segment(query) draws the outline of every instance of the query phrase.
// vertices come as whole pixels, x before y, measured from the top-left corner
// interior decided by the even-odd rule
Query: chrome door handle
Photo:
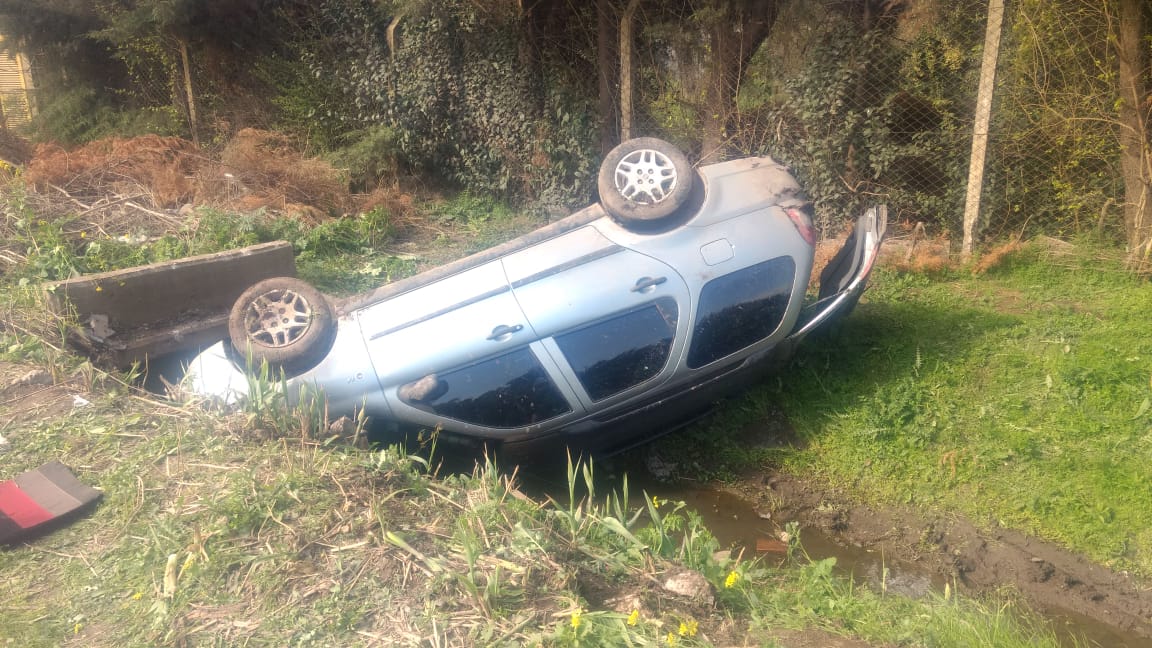
[[[504,325],[500,325],[494,328],[491,333],[486,339],[493,341],[502,341],[507,339],[513,334],[523,330],[523,325],[518,324],[513,326]]]
[[[631,289],[631,292],[647,292],[656,286],[664,283],[667,281],[666,277],[661,276],[656,278],[648,277],[643,277],[639,279]]]

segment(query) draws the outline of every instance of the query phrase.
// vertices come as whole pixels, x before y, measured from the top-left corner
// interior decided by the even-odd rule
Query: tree
[[[1119,0],[1115,25],[1116,35],[1114,40],[1116,51],[1119,98],[1117,113],[1119,125],[1120,163],[1125,189],[1124,214],[1128,243],[1134,259],[1142,265],[1152,262],[1152,134],[1149,122],[1152,115],[1152,95],[1149,91],[1149,77],[1146,34],[1148,4],[1140,0]]]
[[[705,31],[707,46],[706,73],[701,140],[701,159],[714,161],[724,158],[727,152],[729,128],[736,114],[736,100],[741,81],[749,63],[770,32],[780,12],[782,0],[712,0],[696,16]]]
[[[1148,33],[1148,4],[1142,0],[1026,0],[1016,7],[1013,56],[1008,65],[1012,81],[1005,95],[1009,102],[1002,116],[1011,122],[1001,127],[1020,134],[1002,141],[1001,164],[1016,169],[1036,168],[1038,179],[1018,177],[1016,184],[1029,188],[1032,193],[1011,207],[1031,213],[1050,211],[1075,223],[1081,212],[1097,212],[1101,223],[1115,222],[1135,260],[1146,265],[1152,255],[1152,137],[1149,122],[1152,111],[1152,97],[1149,86]],[[1122,205],[1122,217],[1114,222],[1108,215],[1110,205]]]

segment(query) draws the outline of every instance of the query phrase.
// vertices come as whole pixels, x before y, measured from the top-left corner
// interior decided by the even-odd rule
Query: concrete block
[[[82,328],[80,347],[90,353],[109,357],[115,365],[124,367],[148,358],[206,345],[226,337],[228,313],[239,294],[262,279],[279,276],[295,276],[296,272],[291,244],[279,241],[233,250],[75,278],[45,285],[44,289],[50,309],[59,315],[74,316]]]

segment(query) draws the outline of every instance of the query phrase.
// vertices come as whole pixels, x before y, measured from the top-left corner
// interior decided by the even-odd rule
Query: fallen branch
[[[91,206],[80,201],[74,197],[68,192],[62,188],[52,183],[48,183],[49,187],[57,191],[74,203],[86,210],[92,210]]]

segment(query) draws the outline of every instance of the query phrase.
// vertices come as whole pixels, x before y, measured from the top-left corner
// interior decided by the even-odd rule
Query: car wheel
[[[601,203],[609,214],[625,225],[648,225],[672,216],[686,203],[692,190],[695,174],[683,153],[673,145],[657,138],[636,138],[624,142],[610,151],[601,164],[598,179],[598,187]]]
[[[302,372],[314,366],[328,350],[334,334],[334,315],[331,305],[322,293],[304,281],[287,277],[278,277],[264,280],[252,286],[239,297],[231,309],[228,326],[231,343],[242,356],[250,356],[254,363],[267,362],[270,366],[292,373]]]

